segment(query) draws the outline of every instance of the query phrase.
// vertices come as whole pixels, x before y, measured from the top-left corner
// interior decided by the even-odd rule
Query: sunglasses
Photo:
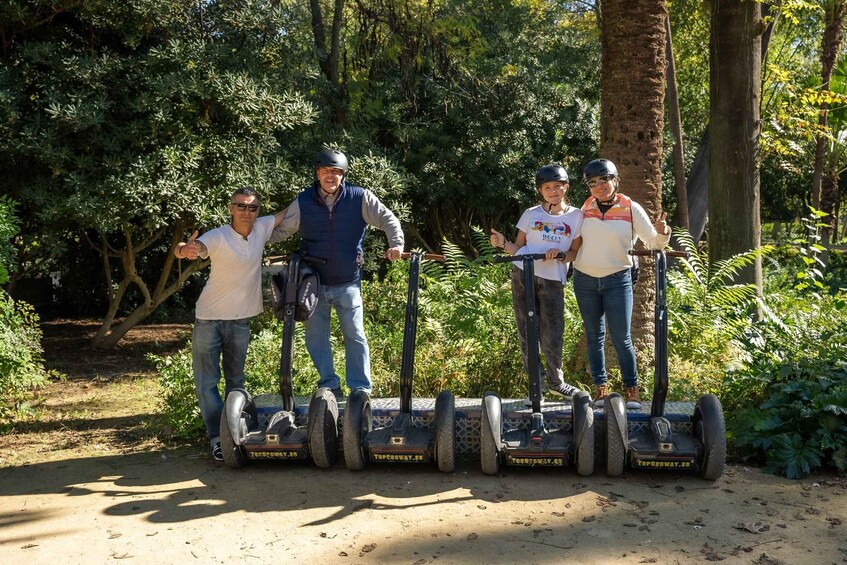
[[[231,204],[236,207],[238,211],[242,211],[249,210],[252,214],[252,212],[256,212],[259,210],[260,206],[256,204],[248,204],[232,202]]]
[[[612,181],[617,175],[606,175],[598,178],[590,180],[585,183],[589,188],[593,188],[597,186],[602,183],[604,184]]]

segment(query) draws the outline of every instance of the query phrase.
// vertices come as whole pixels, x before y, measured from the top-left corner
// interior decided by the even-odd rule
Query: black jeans
[[[563,382],[562,362],[563,350],[564,315],[564,286],[561,282],[540,278],[536,276],[534,282],[536,296],[537,326],[540,345],[546,364],[546,377],[548,385],[557,385]],[[513,267],[511,276],[513,305],[518,331],[524,370],[528,374],[526,326],[527,315],[525,298],[524,271],[517,267]]]

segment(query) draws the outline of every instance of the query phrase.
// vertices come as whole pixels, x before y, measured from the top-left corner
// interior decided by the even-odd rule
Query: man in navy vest
[[[314,162],[315,181],[298,195],[273,233],[271,243],[283,240],[299,231],[302,239],[301,250],[306,254],[327,259],[326,265],[312,265],[320,276],[321,286],[316,311],[304,324],[307,349],[320,375],[319,387],[330,387],[338,398],[342,395],[339,376],[335,371],[330,341],[330,309],[335,308],[344,337],[347,387],[352,390],[372,391],[369,350],[365,334],[360,276],[363,263],[363,243],[366,226],[371,225],[386,233],[389,245],[385,255],[388,260],[399,260],[404,246],[404,237],[398,218],[370,191],[347,182],[348,160],[339,150],[330,149],[318,152]]]

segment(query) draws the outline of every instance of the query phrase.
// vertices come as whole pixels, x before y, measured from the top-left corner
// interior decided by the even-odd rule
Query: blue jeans
[[[369,393],[373,390],[370,375],[370,362],[368,342],[364,330],[364,320],[360,281],[347,284],[330,286],[321,285],[317,307],[311,318],[304,323],[306,347],[320,376],[318,387],[340,388],[340,377],[335,370],[330,338],[331,332],[330,319],[332,307],[336,312],[342,331],[345,350],[346,382],[350,391],[363,390]]]
[[[625,387],[637,386],[637,371],[636,358],[630,331],[632,315],[633,297],[630,270],[626,269],[598,279],[575,270],[573,279],[575,296],[580,310],[587,337],[587,356],[592,377],[595,385],[606,385],[608,379],[605,363],[604,343],[607,324],[619,361],[622,379]]]
[[[216,441],[220,434],[220,423],[223,404],[218,388],[221,377],[221,356],[227,395],[233,388],[243,388],[245,381],[244,369],[250,336],[250,318],[234,320],[195,320],[192,337],[192,353],[195,388],[208,437]]]

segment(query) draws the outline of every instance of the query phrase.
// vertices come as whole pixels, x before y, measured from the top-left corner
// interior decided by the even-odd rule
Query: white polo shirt
[[[261,285],[262,259],[264,247],[274,228],[274,216],[257,217],[252,230],[246,239],[236,232],[230,224],[208,231],[198,238],[206,247],[211,261],[211,271],[207,282],[196,304],[196,318],[204,320],[232,320],[252,317],[263,311]]]

